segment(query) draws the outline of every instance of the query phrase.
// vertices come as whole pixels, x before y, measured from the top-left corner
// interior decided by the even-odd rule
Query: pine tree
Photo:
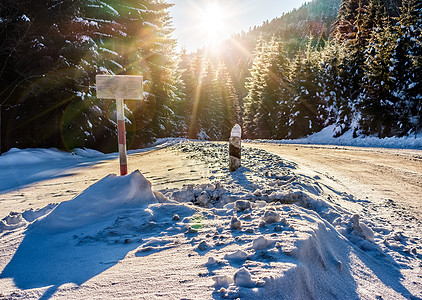
[[[183,50],[180,57],[180,62],[179,67],[181,74],[181,78],[183,85],[183,92],[184,96],[181,103],[181,111],[180,115],[184,118],[184,122],[186,125],[185,133],[181,136],[186,136],[190,138],[196,138],[198,133],[193,130],[196,124],[196,113],[194,110],[195,102],[195,98],[198,93],[199,96],[199,91],[197,94],[197,85],[200,78],[198,78],[199,74],[196,67],[200,65],[201,59],[198,59],[198,54],[195,55],[193,54],[188,55],[186,51],[187,50]]]
[[[347,76],[342,76],[343,69],[344,57],[340,56],[344,54],[340,45],[334,42],[330,42],[326,46],[320,53],[320,79],[322,86],[321,97],[327,105],[329,119],[326,124],[335,124],[334,135],[336,137],[341,135],[351,128],[351,124],[353,117],[353,103],[346,92],[347,88],[345,87]]]
[[[248,94],[244,100],[244,122],[245,136],[251,138],[257,137],[256,124],[255,119],[259,105],[261,101],[263,91],[265,83],[266,75],[268,72],[268,67],[267,44],[262,36],[261,36],[258,41],[253,54],[253,62],[250,70],[250,77],[248,77],[245,84]]]
[[[394,86],[394,81],[391,72],[393,67],[392,63],[392,59],[394,43],[394,39],[388,16],[385,17],[372,33],[366,52],[365,70],[363,99],[360,105],[362,114],[361,125],[365,133],[371,134],[376,132],[380,138],[391,135],[393,133],[395,117],[394,110],[397,100],[393,94]]]
[[[400,117],[398,126],[400,127],[403,134],[412,130],[417,134],[422,126],[422,98],[421,94],[422,86],[422,2],[415,0],[409,0],[404,2],[397,24],[395,27],[397,34],[397,40],[395,44],[394,59],[394,72],[393,74],[396,79],[396,88],[395,93],[400,99],[396,109]]]
[[[235,88],[231,77],[225,64],[224,63],[220,63],[217,69],[216,78],[217,82],[216,86],[218,90],[217,91],[218,98],[222,101],[221,105],[222,109],[221,123],[217,125],[220,126],[220,139],[228,140],[231,130],[236,123],[240,123],[240,108],[237,93]]]
[[[291,107],[291,117],[288,125],[291,127],[290,138],[296,138],[303,137],[323,129],[326,124],[328,114],[326,104],[321,97],[321,84],[319,81],[319,74],[318,61],[317,61],[309,43],[305,54],[301,54],[299,53],[294,61],[291,76],[293,91],[295,96],[292,100]]]
[[[355,125],[354,115],[354,111],[358,116],[357,108],[362,90],[365,57],[364,52],[366,48],[367,42],[365,35],[367,31],[364,26],[366,15],[365,8],[368,2],[362,0],[357,3],[357,7],[353,11],[353,15],[350,15],[350,22],[353,22],[353,31],[344,39],[339,41],[340,45],[338,69],[338,74],[339,78],[338,82],[339,112],[340,119],[336,126],[340,128],[339,134],[347,130],[349,126],[354,128],[354,135],[359,128]],[[342,123],[342,119],[348,121],[343,125],[338,125]]]
[[[201,103],[203,107],[203,111],[201,115],[201,127],[203,131],[203,138],[214,140],[220,140],[222,136],[222,126],[224,117],[223,116],[224,105],[222,95],[220,89],[218,77],[217,68],[211,61],[207,62],[206,74],[203,81],[202,92],[200,99]]]
[[[188,105],[190,114],[188,130],[188,138],[194,139],[198,138],[202,128],[201,125],[201,119],[203,118],[205,110],[204,105],[204,99],[208,97],[203,91],[204,88],[208,93],[209,91],[207,75],[207,63],[202,54],[199,51],[193,55],[190,61],[189,67],[185,76],[186,98]],[[205,87],[203,86],[205,81]]]
[[[269,56],[269,65],[265,80],[261,101],[259,105],[256,117],[256,126],[257,134],[262,138],[276,138],[281,139],[287,136],[288,129],[289,105],[289,100],[291,96],[291,87],[289,77],[289,61],[285,52],[283,43],[273,38],[269,45],[271,51],[268,51]]]

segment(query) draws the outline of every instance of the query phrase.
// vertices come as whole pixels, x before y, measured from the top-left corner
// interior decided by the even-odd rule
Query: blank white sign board
[[[96,75],[97,91],[97,98],[106,99],[120,99],[143,100],[143,76],[127,75]]]

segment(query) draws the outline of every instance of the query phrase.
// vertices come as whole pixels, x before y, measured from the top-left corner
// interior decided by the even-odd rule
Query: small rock
[[[262,195],[262,194],[261,190],[257,189],[253,192],[253,195],[256,197],[261,197]]]
[[[283,227],[279,225],[278,225],[274,227],[274,231],[277,232],[281,232],[283,229]]]
[[[233,229],[237,230],[241,228],[242,225],[240,220],[237,218],[233,216],[231,219],[231,221],[230,228]]]
[[[153,250],[155,249],[151,246],[146,246],[148,247],[144,247],[138,250],[137,253],[144,252],[148,252]]]
[[[174,221],[179,221],[180,219],[179,215],[177,214],[175,214],[172,219]]]
[[[266,206],[267,204],[267,202],[260,200],[259,200],[255,202],[255,205],[262,208]]]
[[[217,263],[217,260],[213,257],[209,257],[208,261],[205,265],[205,266],[209,266],[213,265]]]
[[[188,226],[188,233],[197,233],[200,231],[198,229],[191,226]]]
[[[208,249],[209,247],[209,245],[204,241],[203,241],[198,245],[197,249],[201,251],[204,251]]]
[[[402,239],[402,233],[400,232],[398,233],[396,233],[393,238],[394,238],[395,241],[401,241]]]
[[[267,210],[264,214],[263,218],[262,216],[262,221],[263,221],[269,224],[275,223],[280,221],[281,218],[280,217],[279,213],[275,212],[277,211]]]
[[[256,287],[262,287],[266,285],[266,282],[264,280],[260,280],[256,282]]]
[[[201,206],[207,206],[208,200],[209,202],[209,197],[206,191],[202,191],[204,192],[201,192],[201,194],[197,199],[197,200]]]
[[[239,200],[235,202],[235,206],[238,211],[244,211],[251,208],[251,202],[247,200]]]
[[[252,219],[252,218],[251,214],[247,213],[249,214],[244,214],[240,216],[241,219],[248,220]]]

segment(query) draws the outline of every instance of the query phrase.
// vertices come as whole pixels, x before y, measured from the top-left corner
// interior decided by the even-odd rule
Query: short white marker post
[[[126,139],[124,107],[124,99],[137,100],[143,100],[143,76],[118,75],[96,75],[97,91],[97,98],[106,99],[116,99],[117,116],[118,138],[118,143],[120,162],[120,173],[122,176],[127,174],[127,162]]]
[[[237,170],[241,165],[241,129],[240,125],[236,124],[233,128],[231,132],[231,135],[229,141],[229,171],[232,172]]]

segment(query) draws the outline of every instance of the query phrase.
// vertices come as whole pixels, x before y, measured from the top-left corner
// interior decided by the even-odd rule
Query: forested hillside
[[[338,136],[351,129],[355,135],[399,136],[418,133],[421,126],[422,54],[422,3],[417,0],[335,0],[315,0],[292,12],[232,37],[221,46],[219,51],[204,48],[194,53],[176,53],[168,4],[163,0],[125,0],[38,1],[6,0],[0,4],[0,90],[2,151],[15,147],[56,147],[61,148],[88,147],[106,151],[117,151],[114,101],[103,101],[95,97],[95,74],[144,74],[146,102],[127,101],[126,114],[128,121],[128,147],[141,147],[158,137],[175,136],[217,140],[227,138],[232,127],[236,121],[243,126],[245,137],[278,139],[303,137],[334,123],[336,130],[333,134]]]
[[[218,54],[218,58],[226,63],[234,82],[239,99],[245,136],[251,138],[299,138],[319,131],[329,125],[336,124],[334,136],[339,136],[351,129],[355,135],[374,135],[381,137],[417,134],[422,123],[421,114],[421,53],[422,47],[421,2],[414,0],[399,1],[387,0],[344,1],[340,3],[328,0],[319,0],[305,5],[301,8],[231,39],[221,48],[225,51]],[[215,59],[215,55],[210,54],[210,60]]]

